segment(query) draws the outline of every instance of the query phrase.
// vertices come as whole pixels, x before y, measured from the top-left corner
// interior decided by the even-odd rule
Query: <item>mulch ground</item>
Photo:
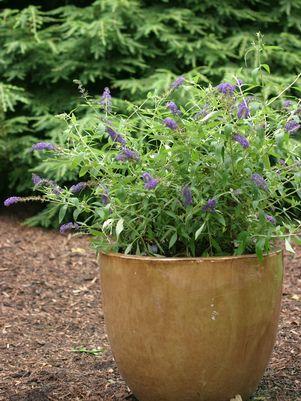
[[[90,249],[86,238],[63,236],[54,231],[21,226],[19,218],[0,211],[0,339],[0,401],[36,401],[83,400],[88,401],[135,400],[119,374],[113,359],[105,332],[101,303],[98,270],[94,255]],[[294,257],[286,256],[286,271],[280,327],[277,343],[269,366],[253,401],[294,401],[301,400],[300,319],[301,299],[300,282],[301,250]]]

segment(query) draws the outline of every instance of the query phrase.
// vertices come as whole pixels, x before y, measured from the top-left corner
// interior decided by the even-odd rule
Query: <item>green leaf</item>
[[[129,254],[132,248],[133,244],[132,242],[131,244],[129,244],[126,248],[124,253],[127,254]]]
[[[74,220],[77,220],[78,216],[82,213],[82,210],[80,209],[75,209],[73,213],[73,216]]]
[[[197,240],[197,239],[202,232],[205,226],[206,222],[204,222],[200,228],[195,232],[195,240]]]
[[[124,224],[123,226],[124,221],[123,218],[120,218],[118,222],[117,221],[116,230],[117,239],[118,239],[120,235],[124,228]]]
[[[288,252],[292,253],[296,253],[295,252],[291,245],[289,240],[287,239],[285,239],[285,248]]]
[[[59,213],[59,222],[60,224],[63,220],[66,214],[66,213],[68,206],[69,205],[63,205],[60,210]]]
[[[260,262],[264,261],[263,260],[263,252],[265,245],[265,238],[263,238],[259,239],[256,243],[256,254]]]
[[[172,248],[172,247],[175,243],[177,239],[177,232],[175,232],[171,237],[169,243],[169,249]]]
[[[266,73],[267,71],[269,75],[270,73],[270,68],[268,64],[261,64],[261,67],[266,70]]]

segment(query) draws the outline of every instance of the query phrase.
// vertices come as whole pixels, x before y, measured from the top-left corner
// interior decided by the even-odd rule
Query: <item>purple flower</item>
[[[63,234],[74,229],[75,230],[79,228],[78,224],[77,223],[69,222],[67,223],[66,223],[60,226],[60,233]]]
[[[112,98],[110,92],[110,90],[107,86],[106,89],[105,87],[100,101],[101,107],[102,105],[106,112],[110,112],[111,111],[111,107],[112,103],[111,100]]]
[[[170,110],[172,114],[177,115],[181,115],[181,111],[178,109],[177,104],[172,101],[170,101],[166,103],[166,107]]]
[[[286,164],[285,160],[283,159],[279,159],[279,163],[283,166],[287,165]]]
[[[266,220],[272,224],[276,224],[276,220],[274,216],[266,214],[265,217]]]
[[[62,192],[62,187],[61,189],[58,185],[54,185],[52,189],[52,193],[56,195],[60,195]]]
[[[15,196],[7,198],[4,202],[4,206],[6,206],[7,207],[19,202],[23,199],[22,198],[17,196]]]
[[[250,146],[249,143],[249,141],[243,136],[239,134],[235,134],[233,137],[234,140],[239,143],[242,147],[246,149],[247,148]]]
[[[32,174],[32,181],[34,185],[38,186],[42,184],[44,180],[39,176],[35,174]]]
[[[187,185],[185,185],[182,189],[182,193],[184,200],[184,204],[186,207],[190,205],[192,205],[193,201],[191,188]]]
[[[217,202],[215,199],[211,198],[212,199],[208,199],[207,203],[203,206],[202,210],[203,212],[207,212],[214,213],[215,211],[215,209]]]
[[[110,127],[106,127],[106,130],[109,135],[113,141],[118,142],[125,145],[126,141],[122,136],[122,135],[118,133]]]
[[[300,128],[300,124],[298,123],[294,120],[291,120],[287,122],[285,126],[286,131],[290,133],[297,131]]]
[[[175,89],[179,87],[185,82],[185,78],[182,76],[179,77],[172,83],[170,87],[171,89]]]
[[[80,182],[76,184],[75,184],[70,187],[70,191],[75,194],[75,193],[79,193],[80,192],[85,188],[86,188],[87,184],[86,182]]]
[[[144,188],[149,190],[154,189],[155,189],[159,182],[159,180],[152,177],[149,173],[146,172],[142,174],[142,177],[145,184],[144,183]]]
[[[55,150],[56,148],[53,144],[46,142],[39,142],[37,143],[32,145],[32,150],[38,150],[36,151],[45,150]]]
[[[132,150],[127,148],[128,147],[123,147],[121,152],[116,156],[116,160],[119,161],[134,160],[138,161],[139,160],[139,156],[138,153]]]
[[[237,79],[237,86],[241,87],[244,83],[243,80],[239,79]]]
[[[239,119],[243,119],[251,117],[250,116],[250,110],[247,104],[246,100],[243,100],[238,106],[238,108],[237,115]]]
[[[104,205],[107,205],[109,202],[109,198],[108,194],[104,194],[101,196],[101,200]]]
[[[266,191],[268,188],[267,182],[266,181],[260,174],[256,173],[253,173],[251,177],[253,182],[254,182],[256,186]]]
[[[109,197],[109,193],[108,189],[105,185],[101,184],[98,186],[103,189],[103,193],[101,197],[101,200],[104,205],[107,205],[108,204],[110,200]]]
[[[173,130],[176,130],[178,127],[177,123],[171,118],[168,117],[164,119],[163,122],[165,126]]]
[[[216,88],[219,92],[224,94],[227,95],[232,95],[236,88],[236,86],[226,82],[222,83],[220,83],[220,84],[216,86]]]
[[[285,100],[283,103],[283,107],[288,108],[290,108],[293,104],[294,103],[290,100]]]

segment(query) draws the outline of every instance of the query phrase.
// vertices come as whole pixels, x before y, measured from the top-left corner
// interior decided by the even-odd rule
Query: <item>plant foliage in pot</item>
[[[38,143],[33,146],[33,151],[42,151],[52,169],[67,161],[70,169],[78,173],[81,181],[64,188],[49,179],[33,175],[34,188],[44,193],[39,198],[61,206],[60,217],[62,223],[68,209],[72,211],[74,220],[64,223],[60,229],[63,234],[72,229],[91,235],[99,256],[106,325],[113,352],[121,373],[140,401],[225,401],[239,393],[245,400],[255,390],[267,364],[274,343],[279,315],[283,271],[282,252],[277,249],[277,240],[284,239],[288,250],[292,239],[298,240],[299,222],[293,217],[300,205],[300,159],[291,138],[300,129],[298,100],[283,100],[283,93],[272,99],[263,99],[259,87],[253,87],[234,77],[232,82],[224,82],[216,86],[200,87],[197,76],[191,79],[178,77],[167,92],[161,96],[149,95],[142,105],[128,104],[124,114],[115,113],[109,89],[105,89],[100,101],[97,105],[83,90],[87,106],[92,108],[99,121],[90,131],[81,132],[74,114],[61,116],[67,121],[64,144]],[[5,205],[32,199],[12,197],[5,201]],[[261,74],[263,66],[256,70]]]

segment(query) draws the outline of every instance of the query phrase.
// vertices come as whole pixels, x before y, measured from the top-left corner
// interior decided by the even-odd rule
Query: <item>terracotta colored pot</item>
[[[227,401],[239,393],[244,401],[255,391],[267,365],[274,344],[279,316],[283,273],[283,260],[281,251],[264,257],[262,265],[255,256],[202,258],[160,258],[128,256],[120,254],[100,254],[101,280],[105,319],[109,338],[115,359],[122,375],[137,398],[141,401]]]

